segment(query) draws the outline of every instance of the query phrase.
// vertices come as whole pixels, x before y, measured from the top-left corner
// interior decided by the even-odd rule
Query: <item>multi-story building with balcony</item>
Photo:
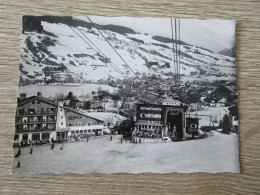
[[[18,99],[18,102],[15,120],[15,133],[14,140],[21,142],[35,141],[57,139],[67,139],[70,134],[70,130],[76,126],[89,126],[87,130],[103,129],[103,121],[79,112],[74,109],[62,106],[64,105],[56,103],[58,102],[51,101],[40,96],[34,96],[26,98],[24,94]]]
[[[52,137],[54,137],[53,133],[56,129],[56,123],[57,117],[58,105],[51,101],[44,99],[39,96],[32,96],[32,97],[21,99],[18,102],[15,121],[15,140],[19,141],[26,140],[36,141],[37,140],[48,140]]]

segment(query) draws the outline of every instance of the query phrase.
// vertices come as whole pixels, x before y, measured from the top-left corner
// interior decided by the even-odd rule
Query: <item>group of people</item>
[[[19,147],[17,154],[16,153],[15,158],[19,158],[21,155],[21,147]],[[29,139],[29,142],[31,147],[29,153],[31,156],[33,154],[33,150],[32,143]],[[18,161],[16,167],[19,168],[21,167],[21,164],[19,160]]]
[[[130,143],[132,143],[139,144],[137,143],[141,144],[141,141],[142,143],[140,136],[139,138],[137,137],[133,137],[130,139]]]
[[[51,140],[51,145],[50,149],[53,150],[55,147],[55,143],[54,145],[55,142],[53,138]],[[60,151],[61,150],[63,150],[63,142],[64,142],[62,138],[61,143]]]

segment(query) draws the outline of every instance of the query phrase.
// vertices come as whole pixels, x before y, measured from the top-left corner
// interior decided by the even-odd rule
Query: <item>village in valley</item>
[[[132,173],[149,172],[165,173],[174,172],[224,172],[228,171],[238,172],[240,168],[232,165],[237,159],[238,151],[236,147],[238,140],[238,117],[237,106],[238,94],[236,82],[236,74],[233,64],[233,57],[216,54],[216,58],[211,51],[188,45],[181,45],[180,39],[176,44],[176,53],[173,53],[174,59],[174,68],[170,62],[170,58],[162,63],[161,58],[167,58],[157,52],[151,61],[144,54],[138,53],[144,60],[145,65],[140,66],[140,71],[134,71],[126,62],[123,75],[113,63],[113,69],[108,69],[108,65],[111,61],[100,51],[105,66],[95,64],[90,66],[87,72],[78,72],[75,63],[81,63],[76,57],[74,63],[70,59],[77,54],[66,54],[70,64],[75,64],[68,70],[63,64],[67,59],[63,57],[55,57],[45,49],[41,49],[50,56],[43,61],[52,65],[44,66],[41,73],[35,71],[31,73],[27,67],[29,63],[25,60],[21,60],[21,73],[17,101],[17,107],[15,119],[14,150],[14,158],[12,172],[53,173],[85,173],[100,172],[105,173],[128,172]],[[195,62],[195,57],[184,53],[183,49],[216,61],[202,68],[197,64],[193,67],[187,63]],[[38,42],[32,43],[28,42],[28,37],[34,37],[28,33],[24,39],[26,44],[22,57],[35,60],[31,55],[39,56],[39,52],[33,53]],[[152,43],[152,44],[169,50],[171,43],[164,44]],[[100,31],[91,26],[92,36],[100,34],[104,37]],[[95,60],[90,54],[80,54],[86,59]],[[53,60],[63,60],[62,66],[57,67]],[[28,28],[23,29],[36,34],[40,40],[40,33]],[[132,41],[143,44],[139,39],[131,37]],[[41,23],[48,29],[50,24]],[[70,26],[73,33],[77,27]],[[48,32],[43,31],[43,33],[55,37]],[[32,50],[28,53],[28,43]],[[227,67],[217,64],[223,62]],[[129,45],[130,54],[134,55]],[[107,29],[102,32],[109,34]],[[40,59],[36,64],[43,63]],[[142,71],[144,66],[148,71]],[[164,166],[158,166],[163,161]],[[213,163],[218,160],[217,166]]]
[[[153,121],[153,117],[144,117],[143,119],[148,121],[143,124],[139,122],[142,112],[149,114],[149,111],[137,109],[139,105],[153,106],[161,108],[166,106],[171,107],[182,106],[186,114],[186,118],[190,118],[195,123],[186,124],[185,131],[189,134],[188,130],[190,126],[195,126],[197,137],[199,131],[209,132],[211,130],[218,130],[227,134],[232,133],[237,133],[238,127],[238,115],[236,110],[237,104],[237,94],[236,83],[223,80],[210,82],[195,80],[192,82],[181,82],[177,85],[172,85],[174,79],[165,81],[153,75],[136,81],[127,80],[117,81],[110,79],[108,81],[102,80],[94,84],[88,83],[55,83],[47,84],[43,82],[43,84],[34,84],[29,86],[30,90],[35,87],[35,96],[30,97],[29,100],[33,101],[32,97],[44,99],[44,93],[40,92],[37,93],[37,88],[40,89],[44,87],[57,89],[66,87],[71,89],[68,94],[58,93],[53,97],[45,99],[56,105],[60,105],[78,112],[87,116],[91,116],[103,121],[101,129],[105,128],[114,133],[131,133],[135,130],[145,131],[148,137],[154,134],[154,130],[162,130],[165,116],[160,111],[160,116]],[[90,91],[83,95],[73,91],[73,88],[79,88],[90,85],[95,85],[96,90]],[[132,120],[136,123],[130,127],[128,131],[124,132],[124,129],[120,129],[120,124],[125,120]],[[72,132],[74,136],[82,137],[85,133],[83,129]],[[20,93],[21,96],[18,99],[18,104],[23,101],[27,100],[26,93]],[[148,98],[151,97],[151,101],[144,101],[143,96]],[[152,123],[156,121],[159,125],[154,128]],[[27,85],[19,89],[26,92]],[[161,103],[152,102],[160,98]],[[172,102],[177,102],[176,106],[169,105]],[[161,136],[161,132],[157,131],[157,136]],[[170,101],[164,104],[162,100]],[[67,122],[68,128],[72,126]],[[20,135],[19,141],[23,140]],[[67,136],[62,138],[67,140]],[[138,123],[142,126],[140,129]],[[57,127],[61,124],[57,123]],[[227,129],[222,125],[226,125]],[[78,126],[78,124],[73,125]]]

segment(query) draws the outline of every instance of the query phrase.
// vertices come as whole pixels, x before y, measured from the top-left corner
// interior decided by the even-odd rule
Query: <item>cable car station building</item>
[[[136,128],[138,132],[150,132],[158,134],[162,137],[176,137],[184,140],[190,131],[191,127],[195,127],[198,131],[198,119],[194,120],[194,118],[191,119],[186,117],[186,111],[188,107],[179,101],[167,96],[164,94],[159,94],[152,92],[145,92],[139,96],[139,101],[136,105]]]

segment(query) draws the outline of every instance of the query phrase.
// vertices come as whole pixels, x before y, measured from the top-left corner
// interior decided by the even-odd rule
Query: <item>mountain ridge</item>
[[[122,57],[138,75],[147,74],[153,74],[157,75],[161,74],[164,79],[169,78],[163,73],[174,75],[172,52],[172,43],[168,38],[157,36],[152,36],[135,32],[131,29],[126,27],[115,25],[93,25],[84,21],[70,17],[42,17],[29,19],[24,16],[23,25],[24,23],[21,47],[22,51],[20,68],[21,72],[21,83],[27,79],[38,80],[54,77],[58,80],[64,80],[71,77],[78,81],[105,79],[111,76],[115,78],[123,78],[113,67],[117,67],[118,70],[122,71],[125,77],[134,77],[135,75],[113,50],[99,33],[100,30],[106,38]],[[235,59],[231,57],[215,54],[210,50],[191,45],[181,41],[180,49],[182,69],[181,67],[181,74],[188,76],[197,72],[210,76],[212,73],[222,75],[235,75]],[[42,71],[46,67],[52,67],[51,72],[47,74]],[[83,42],[84,37],[83,34],[96,45],[92,45],[86,38]],[[69,29],[73,28],[78,34]],[[102,50],[102,53],[97,50]]]

